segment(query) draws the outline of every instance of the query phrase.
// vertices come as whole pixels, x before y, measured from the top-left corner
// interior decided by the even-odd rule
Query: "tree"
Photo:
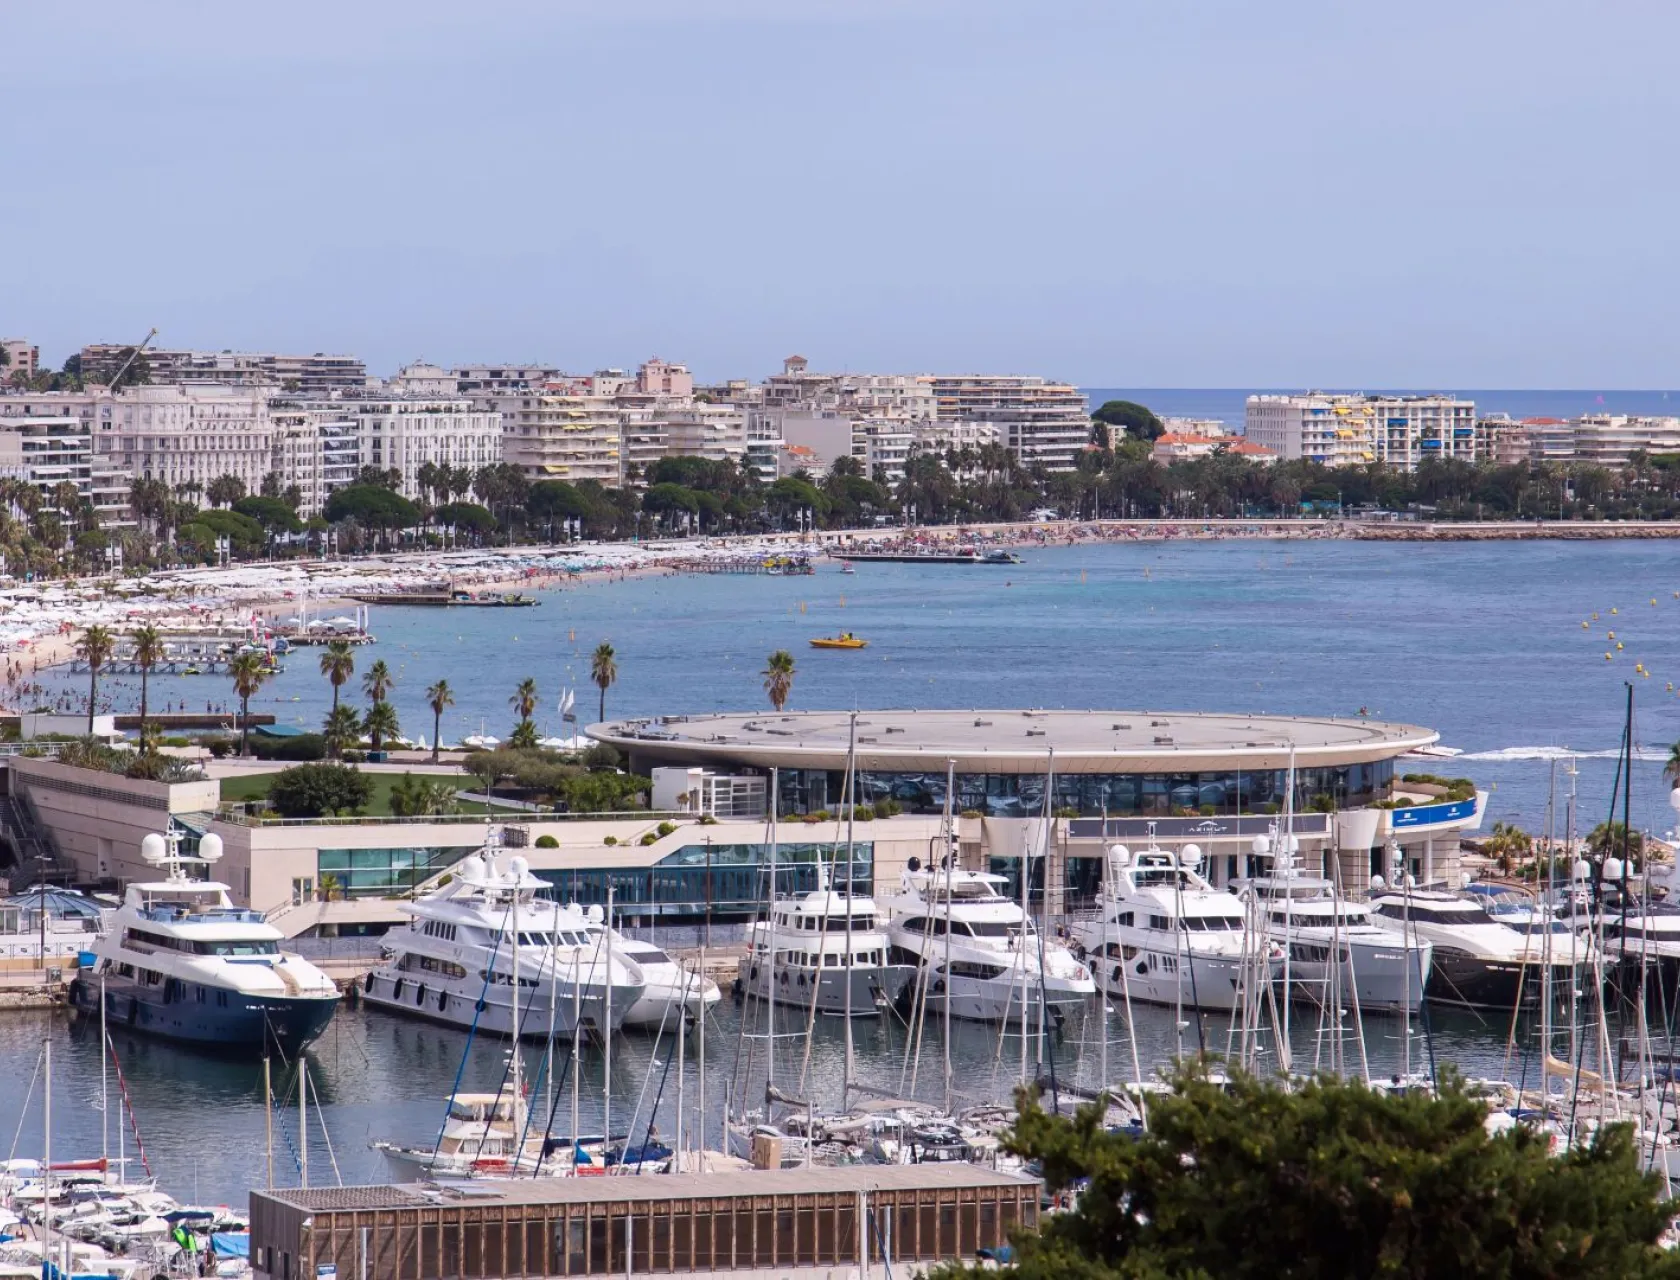
[[[391,789],[390,806],[394,816],[413,817],[452,813],[458,808],[455,788],[445,781],[417,777],[406,771]]]
[[[360,483],[339,490],[331,495],[323,513],[330,523],[350,521],[369,529],[387,530],[412,526],[420,523],[420,511],[414,503],[383,485]]]
[[[522,723],[529,723],[538,701],[538,692],[535,680],[530,676],[521,681],[509,699],[509,705],[515,709]]]
[[[268,533],[295,534],[303,532],[304,525],[292,507],[278,495],[254,495],[240,498],[233,503],[232,511],[255,521]]]
[[[354,652],[349,642],[344,640],[335,640],[330,642],[322,652],[319,661],[320,672],[328,678],[332,686],[333,695],[332,708],[336,712],[339,706],[340,689],[353,676],[355,663]]]
[[[485,507],[473,503],[455,502],[438,507],[433,513],[433,523],[442,526],[453,526],[458,535],[462,533],[477,536],[483,536],[494,532],[498,526],[495,516]]]
[[[437,762],[439,758],[439,746],[441,738],[441,717],[445,710],[455,704],[454,694],[446,679],[440,679],[426,690],[425,697],[434,714],[434,731],[431,754],[432,762]]]
[[[1490,836],[1483,846],[1484,852],[1496,859],[1503,873],[1509,875],[1514,871],[1517,862],[1527,859],[1533,852],[1533,838],[1525,831],[1516,825],[1500,821],[1494,823]]]
[[[374,702],[364,717],[362,727],[369,739],[371,751],[375,753],[382,751],[384,742],[399,735],[400,727],[398,716],[392,703],[380,699]]]
[[[535,724],[530,719],[522,719],[516,725],[510,734],[507,746],[514,750],[527,751],[539,749],[539,740]]]
[[[364,807],[372,795],[372,780],[354,767],[335,762],[304,763],[284,770],[271,781],[268,794],[268,804],[284,817],[303,818],[352,813]]]
[[[1607,857],[1626,858],[1633,864],[1639,863],[1643,855],[1643,834],[1635,828],[1629,837],[1625,826],[1620,820],[1598,824],[1587,836],[1588,849],[1596,857],[1601,859]],[[1635,871],[1635,866],[1628,866],[1629,875]]]
[[[240,755],[247,755],[249,723],[249,700],[260,688],[272,672],[267,655],[255,650],[246,650],[236,654],[230,663],[229,672],[233,680],[235,692],[241,700],[240,741]]]
[[[90,689],[88,715],[88,735],[93,736],[97,699],[97,688],[100,670],[113,656],[115,645],[115,637],[105,626],[95,624],[85,629],[76,647],[77,656],[88,664],[90,676]]]
[[[777,650],[769,656],[766,668],[762,674],[764,678],[764,688],[775,710],[779,712],[783,709],[790,695],[795,674],[795,662],[792,654],[785,650]]]
[[[363,688],[371,702],[376,704],[385,701],[387,695],[395,683],[394,677],[383,659],[375,661],[363,678]]]
[[[1112,400],[1106,402],[1092,414],[1093,420],[1111,427],[1119,426],[1130,435],[1141,440],[1153,441],[1165,432],[1165,426],[1156,415],[1145,406],[1126,400]]]
[[[164,640],[160,631],[152,625],[143,625],[135,629],[131,634],[133,660],[140,670],[141,680],[139,719],[143,748],[147,726],[149,685],[149,672],[166,656]]]
[[[1663,770],[1663,776],[1673,786],[1680,786],[1680,741],[1671,745],[1669,754]]]
[[[600,690],[599,719],[604,721],[605,696],[608,688],[616,682],[618,674],[613,646],[607,642],[601,642],[592,655],[591,666],[591,678]]]
[[[229,474],[223,474],[210,481],[205,490],[205,495],[215,507],[231,507],[246,496],[247,490],[245,483],[239,477]]]
[[[361,741],[361,719],[353,706],[334,706],[324,721],[322,734],[328,755],[336,759],[340,757],[345,749],[355,747]]]
[[[1643,1172],[1628,1125],[1607,1125],[1555,1157],[1545,1130],[1520,1124],[1490,1136],[1487,1106],[1449,1078],[1436,1098],[1417,1091],[1393,1094],[1326,1077],[1288,1089],[1238,1073],[1223,1088],[1187,1067],[1175,1077],[1171,1094],[1150,1095],[1148,1131],[1138,1137],[1105,1131],[1101,1106],[1085,1107],[1074,1120],[1049,1116],[1023,1090],[1008,1149],[1040,1164],[1052,1192],[1089,1178],[1073,1206],[1014,1236],[1015,1256],[1002,1272],[1019,1280],[1310,1277],[1583,1277],[1669,1277],[1680,1275],[1680,1259],[1657,1246],[1677,1203],[1665,1200],[1662,1177]],[[996,1276],[977,1267],[948,1269],[946,1276]]]

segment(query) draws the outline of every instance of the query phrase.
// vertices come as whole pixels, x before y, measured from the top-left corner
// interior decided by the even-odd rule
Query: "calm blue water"
[[[1369,387],[1365,388],[1318,388],[1325,390],[1358,390],[1372,393],[1415,394],[1438,390],[1474,400],[1479,415],[1503,413],[1515,418],[1548,416],[1568,418],[1593,413],[1664,416],[1680,413],[1680,393],[1657,390],[1521,390],[1445,388],[1407,389]],[[1258,393],[1300,393],[1304,387],[1282,388],[1209,389],[1163,388],[1090,388],[1085,391],[1093,407],[1109,399],[1129,399],[1150,407],[1157,415],[1219,419],[1235,429],[1244,423],[1246,397]]]
[[[542,691],[541,731],[564,733],[554,706],[562,685],[577,688],[580,720],[592,721],[600,703],[588,679],[589,655],[602,639],[616,646],[620,678],[606,698],[609,716],[764,707],[764,658],[779,647],[797,656],[792,707],[1093,707],[1370,715],[1432,727],[1468,756],[1453,768],[1494,789],[1491,816],[1538,826],[1544,818],[1548,761],[1556,748],[1613,756],[1621,733],[1623,680],[1636,680],[1636,741],[1655,753],[1680,736],[1680,704],[1665,686],[1680,683],[1680,574],[1670,542],[1419,544],[1222,541],[1025,549],[1021,566],[859,565],[850,577],[825,562],[814,578],[664,577],[600,583],[547,594],[535,610],[374,609],[377,648],[358,652],[359,668],[383,656],[398,677],[393,699],[408,733],[432,735],[424,688],[442,676],[456,689],[457,703],[443,723],[446,742],[480,729],[504,736],[515,720],[507,702],[519,680],[532,675]],[[290,723],[317,727],[331,698],[312,653],[302,653],[252,703]],[[1636,769],[1636,821],[1659,833],[1674,825],[1656,760]],[[191,708],[233,700],[225,677],[159,678],[153,704],[182,697]],[[1608,802],[1613,760],[1585,759],[1578,780],[1582,815],[1598,822]],[[807,639],[843,628],[870,638],[870,649],[853,653],[811,651]],[[111,695],[127,707],[138,699],[134,678],[112,678]],[[86,677],[65,677],[61,687],[80,699]]]
[[[1033,549],[1014,567],[861,565],[852,577],[826,566],[814,578],[649,578],[549,593],[538,610],[374,610],[378,649],[398,674],[395,701],[410,732],[431,729],[422,690],[442,675],[459,691],[445,737],[511,724],[507,700],[520,678],[534,675],[544,692],[543,731],[560,731],[553,701],[563,684],[578,684],[585,720],[596,712],[587,656],[603,638],[617,647],[621,678],[608,697],[609,715],[765,706],[759,673],[770,650],[786,647],[798,657],[793,706],[1063,706],[1371,714],[1432,726],[1469,754],[1453,768],[1493,788],[1492,817],[1541,822],[1552,749],[1613,753],[1621,727],[1623,681],[1640,661],[1654,674],[1638,681],[1637,739],[1652,750],[1680,736],[1680,708],[1665,684],[1680,681],[1680,577],[1670,543],[1433,545],[1232,541]],[[264,1177],[260,1070],[125,1036],[119,1040],[148,1151],[166,1186],[181,1197],[237,1201]],[[343,1013],[312,1054],[328,1127],[346,1181],[379,1180],[383,1164],[365,1144],[381,1136],[420,1141],[433,1133],[466,1044],[462,1034],[372,1013]],[[0,1021],[0,1140],[18,1132],[18,1154],[39,1151],[39,1103],[23,1104],[41,1033],[51,1026],[63,1066],[54,1117],[61,1152],[98,1153],[98,1059],[91,1039],[72,1040],[62,1021],[21,1014]],[[985,1028],[961,1026],[953,1042],[960,1080],[976,1093],[1006,1093],[1018,1050]],[[1477,1074],[1502,1073],[1505,1027],[1466,1016],[1437,1016],[1436,1052]],[[318,723],[330,695],[309,654],[297,657],[256,704],[301,724]],[[859,1060],[870,1079],[897,1087],[905,1038],[890,1022],[860,1030]],[[654,1045],[636,1038],[618,1048],[614,1112],[624,1118],[648,1080]],[[1636,773],[1637,820],[1659,832],[1672,823],[1656,761],[1644,761]],[[711,1115],[736,1052],[736,1014],[725,1004],[710,1035]],[[842,1073],[839,1032],[826,1029],[813,1047],[810,1091],[832,1102]],[[1170,1013],[1140,1010],[1136,1021],[1144,1062],[1160,1061],[1178,1047]],[[1608,802],[1611,761],[1587,758],[1578,777],[1584,822],[1598,822]],[[1061,1046],[1062,1068],[1096,1080],[1095,1020]],[[478,1045],[464,1067],[467,1085],[494,1087],[506,1065],[502,1045]],[[154,698],[227,699],[223,678],[159,680]],[[1380,1070],[1399,1058],[1398,1026],[1373,1019],[1366,1048]],[[872,639],[863,653],[816,653],[805,640],[844,627]],[[939,1039],[930,1026],[921,1092],[939,1095]],[[600,1063],[586,1075],[585,1124],[600,1121]],[[331,1176],[326,1142],[316,1131],[309,1160],[316,1179]],[[780,1079],[796,1083],[801,1048],[787,1044]],[[284,1133],[277,1141],[280,1180],[296,1181]],[[1297,1021],[1298,1055],[1311,1055],[1313,1018]],[[670,1081],[658,1128],[673,1131],[674,1081]],[[1627,647],[1607,664],[1612,627]]]

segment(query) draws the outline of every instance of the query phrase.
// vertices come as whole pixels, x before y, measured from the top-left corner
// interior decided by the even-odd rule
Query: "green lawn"
[[[220,784],[221,799],[225,802],[260,800],[265,798],[277,771],[251,775],[223,778]],[[392,789],[402,778],[402,773],[367,773],[373,784],[370,800],[364,811],[369,816],[392,816],[390,797]],[[413,774],[417,780],[436,779],[446,782],[460,790],[479,790],[483,784],[469,776],[416,769]],[[488,808],[481,803],[461,801],[459,811],[463,813],[484,813]],[[495,812],[514,812],[497,805]]]

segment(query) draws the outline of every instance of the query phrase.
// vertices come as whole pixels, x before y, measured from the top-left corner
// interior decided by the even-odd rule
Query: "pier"
[[[815,573],[814,565],[808,557],[773,557],[767,560],[759,555],[721,559],[692,559],[673,562],[670,567],[681,572],[699,574],[733,574],[763,576],[807,576]]]

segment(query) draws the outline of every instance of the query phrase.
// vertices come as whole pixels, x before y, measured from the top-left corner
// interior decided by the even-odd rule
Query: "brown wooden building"
[[[860,1166],[760,1172],[567,1178],[260,1191],[251,1192],[252,1263],[259,1280],[513,1280],[526,1277],[705,1273],[820,1266],[878,1270],[882,1265],[966,1258],[1007,1243],[1012,1229],[1037,1224],[1042,1184],[1034,1178],[956,1163],[912,1166]]]

